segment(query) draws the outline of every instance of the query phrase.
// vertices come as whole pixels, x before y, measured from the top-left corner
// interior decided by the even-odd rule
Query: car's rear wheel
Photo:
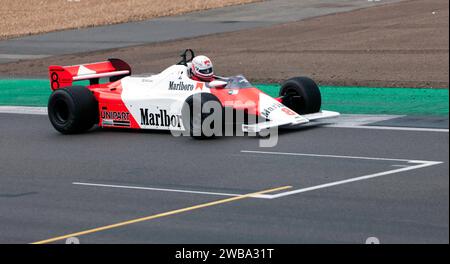
[[[98,122],[98,103],[92,93],[88,88],[81,86],[73,86],[65,88],[54,90],[50,96],[48,103],[48,116],[51,123],[56,130],[64,134],[69,134],[85,132],[94,126],[95,123]]]
[[[210,138],[216,136],[218,131],[222,132],[223,117],[222,119],[223,111],[221,103],[217,97],[212,94],[206,93],[201,93],[199,94],[195,94],[186,99],[185,103],[182,110],[182,118],[184,127],[188,131],[190,136],[196,139]],[[214,121],[205,125],[205,121],[209,117]]]
[[[321,107],[321,94],[318,86],[312,79],[305,77],[296,77],[288,80],[283,83],[280,92],[280,97],[282,97],[282,103],[299,114],[306,114],[319,112]]]

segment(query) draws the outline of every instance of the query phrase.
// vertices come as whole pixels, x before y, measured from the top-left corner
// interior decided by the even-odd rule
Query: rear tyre
[[[223,123],[223,117],[222,119],[223,109],[221,103],[217,97],[212,94],[206,93],[202,93],[198,94],[195,94],[187,98],[183,107],[182,112],[182,116],[183,124],[185,128],[188,132],[190,136],[196,139],[200,139],[211,138],[217,135],[217,127],[221,128]],[[214,120],[209,127],[205,127],[204,123],[206,119],[214,114]],[[210,106],[212,105],[217,107],[214,109],[210,109],[206,112],[204,112],[205,105]],[[208,133],[204,130],[205,128],[210,131],[214,131],[214,133]],[[219,109],[220,113],[214,111]],[[221,121],[221,124],[217,123]]]
[[[321,94],[319,88],[315,82],[311,79],[306,77],[296,77],[288,80],[283,83],[280,92],[280,97],[282,97],[282,103],[299,114],[306,114],[319,112],[321,107]]]
[[[82,86],[74,86],[55,90],[50,96],[48,103],[48,117],[54,128],[58,131],[64,134],[68,134],[81,133],[86,131],[93,127],[98,121],[98,103],[91,91],[87,88]]]

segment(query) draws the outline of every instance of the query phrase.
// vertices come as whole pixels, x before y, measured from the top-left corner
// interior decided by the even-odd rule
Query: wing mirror
[[[219,80],[216,80],[209,82],[208,85],[210,88],[224,88],[227,84],[227,82]]]

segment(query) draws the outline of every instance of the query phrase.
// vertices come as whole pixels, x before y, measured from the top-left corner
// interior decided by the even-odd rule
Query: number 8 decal
[[[54,90],[58,89],[60,85],[59,84],[59,77],[57,73],[53,72],[51,75],[51,86],[52,90]]]

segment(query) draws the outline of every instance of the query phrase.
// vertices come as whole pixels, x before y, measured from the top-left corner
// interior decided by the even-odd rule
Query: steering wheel
[[[191,61],[195,57],[194,52],[192,49],[187,49],[180,55],[182,59],[176,64],[179,65],[183,65],[187,66],[187,63]],[[188,55],[190,55],[189,59],[188,56]]]

